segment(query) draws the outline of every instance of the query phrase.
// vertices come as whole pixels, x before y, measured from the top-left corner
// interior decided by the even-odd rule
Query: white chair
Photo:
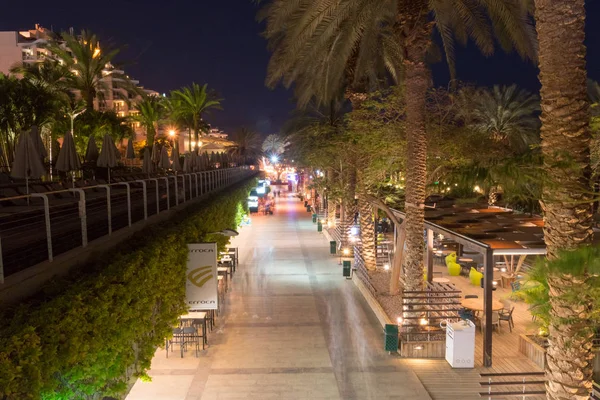
[[[499,331],[500,326],[500,320],[499,313],[495,311],[493,311],[492,314],[492,330],[495,325]],[[484,315],[480,320],[481,320],[481,326],[480,324],[481,330],[482,334],[483,333],[485,325],[485,321],[486,319]]]

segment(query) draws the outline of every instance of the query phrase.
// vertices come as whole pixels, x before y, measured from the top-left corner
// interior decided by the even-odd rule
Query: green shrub
[[[22,399],[99,399],[105,396],[118,396],[127,389],[129,374],[145,378],[155,351],[171,333],[173,324],[185,310],[185,279],[188,242],[217,241],[220,251],[228,244],[228,238],[207,233],[238,226],[246,210],[247,192],[257,183],[252,181],[233,191],[220,194],[199,204],[193,205],[178,213],[167,222],[155,225],[136,234],[109,253],[99,254],[95,262],[80,267],[70,275],[50,282],[42,293],[13,309],[4,311],[0,331],[0,398],[5,400]]]

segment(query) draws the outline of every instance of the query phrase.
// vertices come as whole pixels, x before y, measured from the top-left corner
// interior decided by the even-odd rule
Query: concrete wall
[[[17,32],[10,31],[8,32],[0,32],[0,72],[7,74],[13,65],[22,61],[21,48],[17,46]]]

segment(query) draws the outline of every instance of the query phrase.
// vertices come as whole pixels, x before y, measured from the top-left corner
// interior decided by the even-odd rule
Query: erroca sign
[[[217,262],[217,250],[216,243],[199,243],[195,244],[188,244],[188,257],[186,277],[186,302],[190,309],[217,309],[218,305],[218,285]]]

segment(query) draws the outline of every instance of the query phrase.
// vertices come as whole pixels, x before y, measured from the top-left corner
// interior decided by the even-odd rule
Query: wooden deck
[[[538,366],[519,352],[519,335],[536,333],[539,329],[532,319],[525,303],[510,300],[515,307],[513,318],[515,326],[511,333],[506,322],[501,322],[501,328],[493,332],[493,361],[491,368],[483,368],[483,338],[480,330],[476,330],[476,347],[475,356],[476,368],[463,370],[451,368],[445,360],[403,359],[401,362],[413,369],[428,391],[433,399],[476,399],[488,397],[480,397],[478,393],[487,391],[487,386],[481,386],[479,382],[487,381],[478,374],[485,372],[491,373],[530,372],[543,371]],[[462,276],[456,277],[448,276],[446,267],[439,262],[434,265],[435,276],[439,276],[440,271],[443,278],[447,278],[464,294],[474,294],[483,299],[483,290],[478,286],[472,286],[468,278]],[[510,299],[511,289],[505,289],[498,287],[494,294],[494,300]],[[543,385],[528,386],[528,390],[543,390]],[[494,381],[511,381],[520,380],[514,378],[495,378]],[[526,399],[543,400],[546,396],[531,396]],[[507,396],[506,399],[522,399],[522,396]],[[520,390],[521,387],[510,386],[510,390]],[[507,391],[507,388],[493,388],[497,391]],[[501,399],[505,397],[494,397],[494,399]]]

